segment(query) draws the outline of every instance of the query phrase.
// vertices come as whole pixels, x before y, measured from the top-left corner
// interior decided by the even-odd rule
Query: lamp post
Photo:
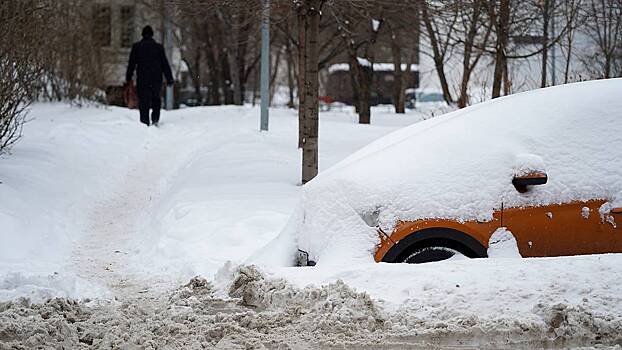
[[[261,32],[262,36],[261,47],[261,79],[260,92],[261,102],[260,131],[268,131],[269,111],[269,78],[270,32],[270,0],[262,0],[262,13]]]

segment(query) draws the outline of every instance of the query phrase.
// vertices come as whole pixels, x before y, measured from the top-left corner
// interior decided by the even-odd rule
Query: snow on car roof
[[[377,214],[379,225],[390,232],[398,221],[431,218],[441,218],[462,221],[488,221],[502,204],[506,207],[541,205],[599,198],[613,200],[622,190],[622,102],[618,95],[622,88],[622,78],[572,84],[527,92],[493,100],[415,124],[392,133],[372,143],[321,174],[305,186],[299,221],[288,226],[296,241],[300,249],[309,251],[313,258],[330,263],[341,263],[358,259],[372,259],[373,248],[378,242],[377,231],[360,217],[370,213]],[[522,160],[540,157],[550,180],[545,186],[537,186],[525,194],[518,193],[511,183],[514,173]]]

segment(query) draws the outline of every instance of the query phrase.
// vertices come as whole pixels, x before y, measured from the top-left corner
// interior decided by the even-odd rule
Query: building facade
[[[326,87],[326,95],[334,101],[352,105],[354,101],[353,87],[348,63],[340,63],[331,65],[328,69],[328,77]],[[373,63],[373,69],[374,73],[371,87],[372,97],[371,105],[385,104],[389,104],[393,103],[394,89],[394,65],[391,63]],[[414,64],[410,65],[402,64],[403,90],[414,89],[419,88],[419,78],[418,65]]]

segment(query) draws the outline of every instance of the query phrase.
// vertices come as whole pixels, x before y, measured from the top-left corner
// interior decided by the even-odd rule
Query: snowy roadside
[[[364,292],[360,292],[340,280],[317,287],[300,288],[283,279],[268,278],[255,267],[243,266],[232,270],[230,276],[220,276],[227,285],[224,297],[218,287],[202,278],[194,278],[188,284],[156,298],[135,298],[126,301],[53,299],[41,304],[31,304],[26,298],[0,304],[0,348],[31,348],[61,344],[67,348],[120,348],[136,346],[143,348],[288,349],[455,349],[509,349],[564,348],[621,349],[622,319],[600,308],[601,299],[592,303],[584,299],[580,304],[555,299],[559,294],[539,300],[531,312],[516,314],[507,294],[515,291],[510,289],[499,289],[499,298],[487,301],[488,305],[503,305],[472,314],[463,308],[469,302],[455,292],[447,293],[447,298],[439,297],[449,290],[436,289],[433,282],[427,284],[425,295],[429,299],[415,299],[399,308],[390,310]],[[482,307],[482,296],[475,294],[468,296]],[[474,283],[472,287],[484,287],[484,295],[491,290],[480,283]],[[517,273],[509,272],[510,277],[525,275],[524,269]],[[526,270],[548,266],[537,263]],[[506,308],[505,312],[495,314],[491,311]]]
[[[285,110],[272,111],[270,133],[257,133],[257,110],[246,107],[193,108],[164,114],[162,129],[146,129],[137,123],[135,111],[120,109],[74,109],[59,105],[37,105],[23,139],[11,155],[0,160],[0,240],[0,349],[63,345],[68,348],[141,346],[147,348],[164,344],[171,348],[278,348],[282,345],[297,349],[334,348],[400,349],[405,348],[475,348],[608,347],[622,343],[622,254],[539,259],[454,260],[423,265],[376,264],[371,262],[346,266],[324,265],[313,268],[296,268],[267,264],[250,266],[257,250],[275,238],[285,225],[300,196],[295,113]],[[324,170],[376,138],[422,118],[415,113],[399,117],[379,109],[371,126],[356,125],[354,115],[340,110],[324,113],[321,120],[320,168]],[[282,260],[283,251],[273,251],[275,260]],[[185,287],[176,288],[197,275],[206,277],[194,279]]]

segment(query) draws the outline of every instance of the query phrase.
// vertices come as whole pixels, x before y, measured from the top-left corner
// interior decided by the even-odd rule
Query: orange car
[[[622,252],[622,202],[622,100],[618,97],[622,89],[622,78],[572,84],[527,92],[490,101],[415,124],[376,141],[325,172],[305,186],[302,213],[296,239],[299,249],[308,253],[309,260],[334,262],[362,260],[367,250],[376,261],[417,263],[447,259],[458,253],[470,257],[486,257],[489,239],[498,228],[505,227],[513,234],[522,257],[537,257]]]

